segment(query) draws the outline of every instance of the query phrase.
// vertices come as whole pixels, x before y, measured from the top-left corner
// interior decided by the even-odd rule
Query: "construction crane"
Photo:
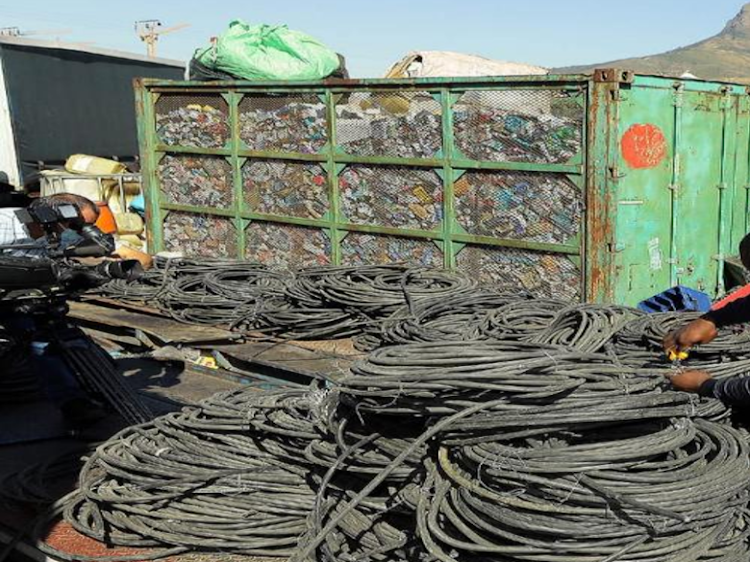
[[[152,58],[156,56],[156,48],[159,37],[168,33],[171,33],[190,26],[188,23],[182,23],[166,28],[162,28],[162,23],[158,20],[143,20],[135,22],[135,30],[140,39],[146,44],[147,55]]]

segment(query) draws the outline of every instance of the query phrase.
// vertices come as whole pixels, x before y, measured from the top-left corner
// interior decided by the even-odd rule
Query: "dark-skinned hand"
[[[696,370],[688,370],[669,375],[667,375],[675,389],[687,392],[697,393],[703,383],[704,383],[712,378],[710,374],[704,371]]]
[[[705,344],[713,341],[718,334],[718,331],[714,323],[706,319],[698,318],[685,326],[668,334],[663,341],[664,350],[667,352],[682,352],[687,351],[695,345]]]

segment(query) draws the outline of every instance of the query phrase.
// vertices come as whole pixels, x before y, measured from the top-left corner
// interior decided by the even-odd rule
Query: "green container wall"
[[[679,282],[715,294],[721,293],[721,256],[735,248],[746,229],[748,169],[748,97],[744,87],[646,77],[608,69],[593,75],[464,79],[378,80],[302,83],[194,82],[136,81],[139,132],[151,247],[200,255],[246,257],[282,267],[322,264],[382,263],[397,261],[461,269],[484,281],[548,296],[632,304]],[[292,122],[302,132],[293,139],[267,136],[273,120],[282,131]],[[485,135],[488,121],[504,130],[502,139]]]
[[[750,99],[744,86],[643,76],[599,70],[592,85],[591,140],[588,184],[605,227],[591,229],[596,239],[589,240],[599,248],[586,256],[597,270],[590,295],[593,300],[634,304],[667,288],[679,284],[704,291],[715,297],[723,293],[724,256],[736,254],[739,242],[748,230],[748,150],[750,135]]]

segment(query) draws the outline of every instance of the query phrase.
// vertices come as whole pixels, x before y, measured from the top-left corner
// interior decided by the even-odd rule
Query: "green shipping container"
[[[748,190],[750,186],[750,99],[745,86],[639,75],[606,68],[590,76],[576,75],[466,79],[358,80],[293,83],[136,81],[138,122],[151,248],[207,256],[247,257],[276,267],[403,262],[462,270],[485,282],[541,295],[592,301],[632,304],[679,283],[718,296],[724,291],[724,257],[733,254],[748,228]]]

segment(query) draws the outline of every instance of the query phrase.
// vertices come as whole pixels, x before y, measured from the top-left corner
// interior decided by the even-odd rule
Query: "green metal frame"
[[[467,234],[456,221],[454,183],[465,171],[490,170],[557,173],[566,175],[583,191],[586,153],[586,116],[588,77],[576,75],[515,78],[387,80],[348,81],[344,82],[284,83],[221,82],[205,83],[164,81],[146,79],[136,81],[138,127],[151,247],[157,251],[164,250],[162,226],[168,211],[177,211],[231,217],[238,231],[238,251],[243,255],[246,245],[246,227],[253,221],[265,221],[325,229],[331,241],[331,258],[334,265],[341,262],[341,241],[348,232],[359,232],[432,240],[442,248],[445,268],[454,268],[456,253],[468,243],[567,255],[580,265],[585,232],[565,244],[552,244],[514,239],[503,239]],[[572,92],[580,105],[583,124],[582,152],[563,164],[544,164],[480,161],[467,158],[458,151],[453,139],[453,105],[462,94],[471,91],[536,90],[548,91],[552,89]],[[389,93],[428,92],[441,104],[443,146],[434,158],[361,157],[347,154],[337,145],[336,102],[341,95],[360,91]],[[338,183],[339,174],[346,164],[396,165],[434,170],[443,180],[443,223],[433,231],[357,224],[347,221],[342,211]],[[327,110],[328,142],[318,154],[307,154],[247,150],[239,136],[238,108],[244,94],[266,94],[285,95],[315,94],[325,101]],[[248,159],[277,160],[318,163],[327,171],[330,211],[321,219],[262,214],[246,207],[242,191],[241,168]],[[215,149],[162,145],[155,134],[155,109],[158,99],[165,94],[187,95],[196,94],[222,94],[229,108],[230,140],[225,148]],[[164,154],[223,155],[232,166],[234,181],[233,206],[225,209],[173,204],[163,200],[157,173],[158,164]]]

